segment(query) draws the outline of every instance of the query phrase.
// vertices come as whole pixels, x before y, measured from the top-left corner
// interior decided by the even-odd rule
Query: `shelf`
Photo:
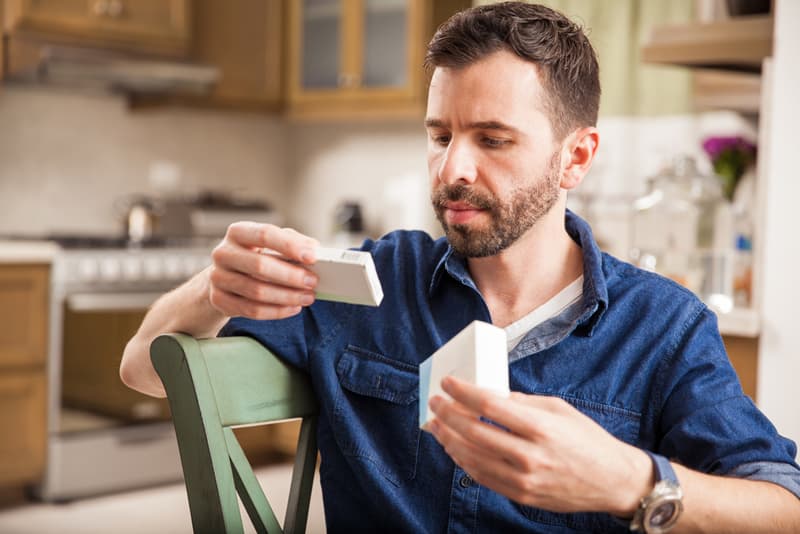
[[[700,67],[759,72],[764,58],[772,54],[773,19],[771,15],[760,15],[738,17],[711,22],[658,26],[653,29],[649,39],[640,50],[643,62],[666,64],[689,67]]]
[[[758,313],[754,310],[750,308],[735,308],[731,311],[726,313],[722,313],[712,308],[717,314],[720,334],[725,335],[745,337],[757,337],[760,332],[760,319]]]
[[[692,102],[695,110],[729,110],[753,114],[759,114],[761,99],[761,78],[759,74],[716,70],[698,69],[693,72],[693,93]]]

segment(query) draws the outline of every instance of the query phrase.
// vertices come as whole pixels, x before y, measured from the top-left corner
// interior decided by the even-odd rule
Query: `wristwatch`
[[[660,534],[665,533],[672,529],[676,523],[683,510],[682,499],[683,493],[676,475],[668,459],[662,456],[649,451],[645,451],[651,459],[654,466],[656,483],[651,493],[641,499],[639,507],[636,511],[630,524],[630,530],[642,532],[649,534]]]

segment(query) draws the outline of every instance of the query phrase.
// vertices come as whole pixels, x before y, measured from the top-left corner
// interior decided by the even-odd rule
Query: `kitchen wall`
[[[381,124],[370,123],[298,124],[290,126],[288,217],[289,223],[301,230],[324,240],[330,235],[336,205],[343,200],[356,200],[363,204],[368,233],[377,236],[395,228],[420,228],[437,235],[442,233],[429,205],[427,168],[425,159],[426,135],[420,122]],[[632,200],[644,192],[647,178],[676,155],[687,154],[696,157],[702,169],[709,169],[701,148],[702,139],[710,135],[737,134],[755,138],[755,125],[735,113],[710,112],[693,115],[665,115],[650,117],[601,117],[598,126],[601,132],[601,143],[597,159],[589,175],[570,198],[569,207],[590,219],[596,234],[605,249],[620,257],[626,257],[628,249],[628,209]]]
[[[395,228],[418,228],[433,233],[440,232],[429,203],[426,157],[426,134],[421,120],[396,123],[343,123],[297,124],[290,127],[290,173],[288,218],[291,223],[306,232],[323,240],[327,239],[332,231],[334,213],[338,204],[345,200],[357,201],[362,205],[367,233],[376,237]]]
[[[223,189],[284,205],[287,199],[286,131],[281,120],[265,115],[176,108],[128,111],[122,98],[109,96],[61,92],[51,89],[7,86],[0,91],[0,234],[43,234],[51,232],[74,232],[104,234],[121,232],[122,226],[113,207],[115,199],[130,193],[150,192],[172,187],[190,193],[206,188]]]
[[[368,234],[376,237],[394,228],[420,228],[438,236],[441,232],[429,206],[425,132],[420,121],[331,123],[287,122],[271,115],[174,108],[128,111],[122,98],[61,92],[51,89],[9,87],[0,96],[0,234],[43,234],[52,232],[115,233],[122,230],[113,201],[133,192],[157,192],[177,169],[180,183],[171,185],[188,194],[209,187],[271,201],[283,214],[287,224],[324,241],[330,240],[337,204],[349,200],[361,202]],[[570,199],[570,207],[590,219],[605,249],[624,258],[628,249],[627,210],[631,199],[643,192],[646,179],[675,154],[689,153],[704,162],[699,143],[707,134],[741,133],[752,136],[755,127],[734,113],[715,113],[645,117],[600,117],[601,147],[591,174]]]

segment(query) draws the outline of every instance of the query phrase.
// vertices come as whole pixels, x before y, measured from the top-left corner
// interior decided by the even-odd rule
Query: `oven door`
[[[148,308],[161,295],[157,293],[123,292],[119,293],[79,293],[67,295],[63,303],[62,345],[60,433],[78,432],[169,420],[169,409],[166,399],[156,399],[131,390],[122,383],[119,376],[120,359],[128,341],[136,332]]]

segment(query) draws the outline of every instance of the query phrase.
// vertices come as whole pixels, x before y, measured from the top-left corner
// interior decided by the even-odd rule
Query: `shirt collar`
[[[570,210],[566,210],[565,219],[565,227],[568,234],[582,248],[584,277],[583,290],[583,310],[578,321],[578,331],[590,337],[597,323],[602,316],[608,304],[608,294],[606,281],[603,271],[602,253],[593,237],[589,224]],[[433,272],[429,287],[429,296],[433,294],[441,284],[444,273],[460,283],[477,291],[475,284],[470,275],[465,258],[454,251],[449,244],[439,260]]]

